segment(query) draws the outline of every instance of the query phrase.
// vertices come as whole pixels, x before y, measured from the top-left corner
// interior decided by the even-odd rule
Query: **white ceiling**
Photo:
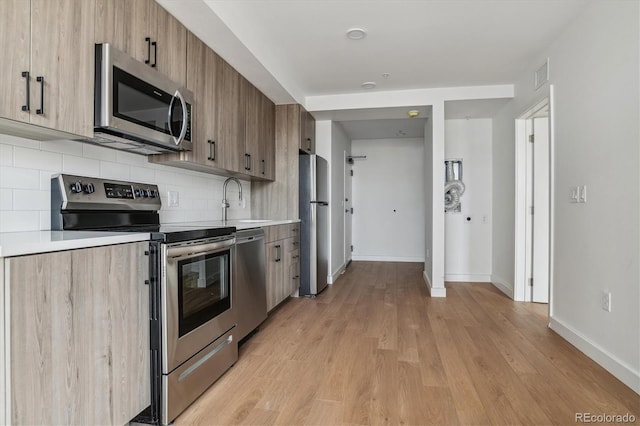
[[[511,84],[516,81],[535,56],[548,46],[591,0],[158,0],[162,5],[276,103],[304,102],[309,97],[336,94],[364,93],[360,83],[374,80],[378,85],[373,91],[387,91],[447,87]],[[502,101],[446,105],[449,119],[491,115]],[[361,27],[367,31],[367,37],[358,41],[349,40],[344,34],[351,27]]]

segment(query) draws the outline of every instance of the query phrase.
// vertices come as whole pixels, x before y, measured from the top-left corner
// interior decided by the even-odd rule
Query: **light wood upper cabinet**
[[[151,1],[151,16],[155,18],[155,25],[151,29],[152,38],[156,43],[153,50],[154,62],[158,71],[168,76],[175,82],[186,85],[186,63],[187,31],[185,27],[176,19],[154,1]]]
[[[252,176],[264,179],[271,180],[275,179],[275,105],[263,94],[256,88],[245,80],[243,98],[244,96],[246,104],[245,115],[245,155],[249,155],[248,162],[249,169],[245,172]]]
[[[97,0],[95,19],[95,43],[109,43],[138,60],[166,75],[176,82],[185,85],[186,81],[186,56],[187,30],[183,25],[153,0]]]
[[[300,107],[300,117],[299,121],[300,129],[300,149],[310,154],[315,154],[315,119],[304,108]]]
[[[143,242],[10,258],[5,260],[10,312],[11,424],[126,424],[150,404],[149,290],[144,281],[148,276],[148,257],[144,255],[149,243]]]
[[[221,150],[221,160],[228,170],[248,174],[245,168],[245,99],[241,96],[243,79],[239,73],[225,61],[221,60],[216,72],[216,105],[215,118],[217,134],[216,142]]]
[[[259,176],[268,180],[275,180],[276,155],[275,134],[275,105],[264,95],[260,93],[261,103],[260,148],[260,154],[261,166]]]
[[[3,0],[0,4],[1,45],[3,49],[3,59],[0,65],[0,86],[3,98],[0,102],[0,116],[67,133],[83,136],[93,136],[94,59],[93,34],[95,0]]]
[[[0,44],[3,49],[3,56],[0,64],[0,116],[29,123],[30,118],[30,112],[24,110],[27,104],[27,77],[23,73],[30,73],[30,0],[1,0],[0,5]]]
[[[262,94],[250,83],[246,80],[242,78],[242,98],[244,98],[245,108],[244,116],[245,126],[245,140],[243,164],[241,165],[248,175],[260,177],[262,172],[262,159],[260,153],[260,148],[262,136],[262,109],[261,98]]]

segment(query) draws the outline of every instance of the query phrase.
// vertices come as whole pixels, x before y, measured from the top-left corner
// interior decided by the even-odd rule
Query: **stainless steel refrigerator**
[[[321,292],[327,285],[329,246],[328,164],[325,159],[317,155],[300,154],[299,159],[299,212],[301,221],[300,232],[300,295],[314,296]]]

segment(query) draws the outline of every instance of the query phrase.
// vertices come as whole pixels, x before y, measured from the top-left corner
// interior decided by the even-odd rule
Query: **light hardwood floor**
[[[275,424],[298,425],[379,424],[404,425],[494,424],[505,425],[528,424],[575,424],[575,413],[614,414],[630,413],[640,420],[640,397],[548,328],[546,306],[513,302],[489,284],[448,284],[447,299],[429,298],[423,281],[421,264],[354,262],[337,282],[315,299],[291,299],[270,315],[257,334],[242,346],[238,363],[175,421],[177,425],[242,424],[265,425]]]

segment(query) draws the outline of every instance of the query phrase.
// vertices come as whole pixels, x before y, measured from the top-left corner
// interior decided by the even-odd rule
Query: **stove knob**
[[[146,190],[145,191],[145,196],[151,198],[153,197],[152,191],[148,189]]]
[[[88,184],[83,185],[83,191],[88,194],[91,194],[95,192],[95,188],[93,184],[92,183],[88,183]]]
[[[149,197],[152,198],[156,198],[157,196],[157,191],[153,190],[149,190]]]
[[[137,188],[135,189],[134,190],[134,195],[137,199],[138,198],[142,196],[141,191],[141,190]]]
[[[81,182],[75,182],[70,185],[70,189],[72,193],[80,193],[84,190],[83,189]]]

